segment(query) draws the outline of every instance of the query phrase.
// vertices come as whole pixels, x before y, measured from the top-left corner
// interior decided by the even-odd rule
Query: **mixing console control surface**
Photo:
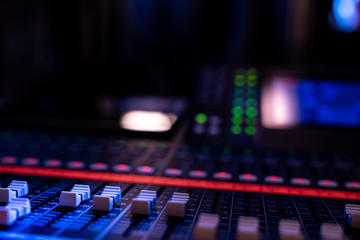
[[[328,234],[339,234],[350,239],[360,239],[360,233],[352,227],[358,227],[358,213],[360,206],[358,201],[324,198],[315,198],[286,195],[254,193],[193,188],[174,187],[140,184],[130,184],[126,183],[76,180],[35,177],[27,177],[29,186],[29,193],[22,197],[16,199],[24,202],[23,210],[8,220],[1,220],[5,212],[9,213],[15,209],[13,200],[0,209],[0,219],[2,227],[0,233],[0,238],[8,238],[48,236],[57,239],[69,238],[86,239],[239,239],[240,235],[247,239],[321,239],[321,234],[332,237]],[[69,208],[61,205],[59,200],[64,192],[70,192],[81,184],[86,189],[90,189],[90,197],[80,202],[78,206]],[[105,210],[95,199],[99,196],[114,196],[113,206],[109,211],[108,204]],[[115,189],[121,188],[122,198],[113,193],[103,194],[109,190],[109,186]],[[5,183],[11,181],[12,175],[2,175],[1,182]],[[17,180],[24,177],[16,176]],[[330,224],[323,226],[324,222]]]
[[[235,149],[227,147],[191,146],[151,140],[120,139],[82,136],[5,131],[0,134],[0,152],[1,156],[0,173],[0,239],[139,239],[228,239],[232,240],[247,239],[360,239],[360,219],[359,165],[357,156],[269,151],[256,149]]]

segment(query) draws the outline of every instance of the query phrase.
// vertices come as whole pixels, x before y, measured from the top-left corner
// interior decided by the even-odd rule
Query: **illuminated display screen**
[[[349,33],[360,30],[360,0],[334,0],[332,6],[332,14],[334,21],[335,28],[336,28],[340,31],[344,32]]]
[[[301,78],[302,79],[292,78],[275,77],[264,89],[262,99],[262,123],[264,127],[271,128],[290,128],[301,125],[333,126],[346,127],[360,127],[360,83],[356,82],[339,81]]]

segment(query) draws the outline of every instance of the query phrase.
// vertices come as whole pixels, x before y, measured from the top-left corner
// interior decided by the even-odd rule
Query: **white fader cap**
[[[168,216],[179,217],[184,217],[187,203],[189,200],[189,195],[188,193],[184,193],[174,192],[171,199],[168,202],[166,211]]]
[[[198,220],[194,228],[193,236],[194,240],[214,240],[217,238],[217,234],[219,223],[219,216],[216,214],[211,214],[201,213],[199,216]]]
[[[342,228],[341,225],[340,225],[333,223],[322,223],[320,227],[321,236],[323,240],[347,240],[346,236],[345,236]]]
[[[107,211],[112,211],[110,210],[114,207],[112,206],[121,199],[121,191],[120,187],[116,186],[105,186],[104,191],[100,194],[102,195],[95,195],[93,199],[93,208],[94,210]]]
[[[89,199],[91,194],[89,185],[87,185],[75,184],[71,191],[62,191],[60,196],[59,205],[62,206],[71,207],[75,207],[79,206],[80,203],[88,199]]]
[[[152,208],[156,205],[157,201],[157,195],[156,191],[146,190],[141,190],[140,194],[135,198],[133,199],[132,203],[131,212],[132,214],[149,215],[151,211]]]
[[[279,228],[278,228],[280,240],[303,240],[305,239],[303,234],[301,230],[301,226],[299,221],[295,220],[293,220],[281,219],[279,223]]]
[[[352,228],[360,228],[360,205],[356,204],[346,204],[345,207],[344,212],[344,216],[348,223]]]
[[[26,181],[23,181],[13,180],[7,188],[0,188],[0,202],[6,203],[11,201],[12,199],[26,195],[29,191],[28,185]]]
[[[260,234],[259,227],[259,220],[257,217],[245,216],[240,216],[238,221],[237,228],[237,240],[259,240],[261,236]]]
[[[0,207],[0,225],[3,226],[9,226],[13,224],[18,219],[31,212],[31,208],[29,199],[25,198],[14,198],[7,206],[3,207]]]

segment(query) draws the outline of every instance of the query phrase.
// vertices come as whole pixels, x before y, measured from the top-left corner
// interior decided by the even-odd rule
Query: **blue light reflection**
[[[353,32],[359,29],[360,25],[360,0],[334,0],[332,9],[334,18],[338,29],[344,32],[349,33]]]

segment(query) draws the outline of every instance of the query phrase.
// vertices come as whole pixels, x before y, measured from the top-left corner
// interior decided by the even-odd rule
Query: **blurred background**
[[[187,0],[93,0],[51,1],[39,0],[27,1],[9,0],[0,2],[0,111],[4,114],[35,114],[79,118],[101,118],[97,109],[100,100],[104,106],[109,98],[131,94],[182,97],[190,100],[194,93],[200,69],[207,65],[255,65],[261,69],[268,66],[306,68],[310,66],[325,69],[341,68],[359,71],[360,37],[360,1],[354,0],[229,0],[225,1]]]

